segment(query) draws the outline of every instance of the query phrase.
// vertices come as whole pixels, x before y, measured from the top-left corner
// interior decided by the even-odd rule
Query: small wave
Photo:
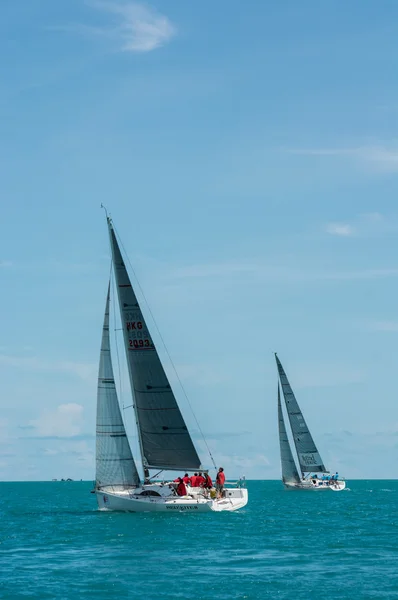
[[[379,491],[386,492],[392,492],[393,490],[387,488],[383,488]]]

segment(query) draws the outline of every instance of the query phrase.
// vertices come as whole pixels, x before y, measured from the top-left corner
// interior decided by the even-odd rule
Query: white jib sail
[[[280,388],[278,382],[278,416],[279,432],[280,450],[282,473],[282,481],[285,483],[297,483],[301,480],[294,459],[291,449],[285,425],[282,409],[280,395]]]
[[[140,480],[130,447],[123,421],[116,391],[111,358],[109,330],[109,313],[110,291],[108,287],[103,329],[98,378],[96,433],[96,488],[108,486],[135,487],[139,485]]]

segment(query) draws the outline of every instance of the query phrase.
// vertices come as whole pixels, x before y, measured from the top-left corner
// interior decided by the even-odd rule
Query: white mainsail
[[[280,449],[282,473],[282,479],[284,483],[298,483],[300,479],[291,449],[286,429],[282,410],[280,394],[280,387],[278,382],[278,415],[279,433]]]
[[[119,405],[115,384],[111,358],[109,328],[109,314],[110,290],[108,286],[106,305],[103,328],[99,367],[97,401],[96,436],[96,489],[108,486],[124,487],[135,487],[139,485],[140,480],[127,437]]]
[[[108,218],[108,223],[119,302],[128,368],[133,397],[139,441],[144,469],[147,476],[149,468],[172,470],[196,470],[200,468],[200,461],[153,342],[127,272],[110,218]]]
[[[276,354],[275,355],[276,361],[287,411],[291,427],[300,467],[302,473],[309,472],[327,472],[304,418],[281,363]]]

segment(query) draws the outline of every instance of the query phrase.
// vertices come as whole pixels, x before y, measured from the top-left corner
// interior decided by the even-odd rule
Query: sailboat
[[[96,438],[96,481],[94,490],[100,510],[139,512],[162,512],[179,511],[202,512],[236,511],[248,503],[248,492],[241,481],[234,487],[225,487],[222,493],[215,494],[213,490],[188,486],[186,495],[177,495],[177,483],[169,481],[154,481],[162,471],[176,471],[181,473],[206,472],[202,465],[147,326],[122,257],[111,218],[107,216],[107,220],[112,254],[112,264],[118,298],[129,377],[143,473],[143,478],[139,473],[131,449],[119,403],[112,366],[109,327],[110,283],[108,289],[103,327],[98,380]]]
[[[275,354],[279,378],[282,389],[298,460],[299,468],[297,468],[290,444],[283,415],[279,381],[278,382],[278,418],[280,449],[282,473],[282,481],[287,489],[323,490],[342,491],[346,485],[345,480],[339,478],[338,474],[331,476],[325,466],[313,439],[278,356]]]

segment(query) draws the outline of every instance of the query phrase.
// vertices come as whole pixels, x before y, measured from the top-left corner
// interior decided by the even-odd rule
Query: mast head
[[[111,226],[112,224],[112,220],[110,214],[109,215],[107,209],[101,202],[101,208],[103,208],[105,212],[108,225]]]

